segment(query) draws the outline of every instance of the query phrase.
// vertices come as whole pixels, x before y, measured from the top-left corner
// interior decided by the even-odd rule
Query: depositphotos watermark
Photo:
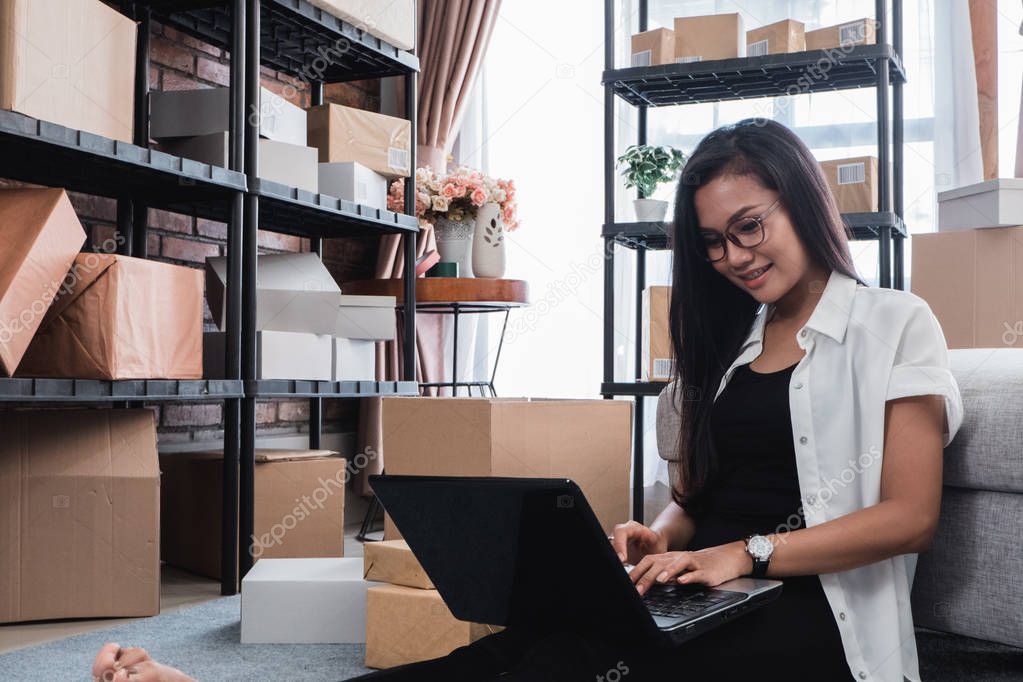
[[[618,682],[624,677],[629,674],[630,670],[628,666],[620,659],[613,668],[611,668],[603,674],[596,675],[596,682]]]
[[[296,506],[253,542],[251,548],[251,556],[256,559],[260,558],[267,548],[275,545],[279,546],[289,531],[314,514],[316,510],[322,510],[326,501],[337,492],[342,490],[351,477],[366,467],[368,463],[377,457],[377,452],[371,447],[366,447],[366,453],[358,453],[332,478],[319,477],[317,486],[311,493],[295,499]]]

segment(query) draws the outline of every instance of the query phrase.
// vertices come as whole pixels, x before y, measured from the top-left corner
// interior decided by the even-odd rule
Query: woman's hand
[[[622,562],[635,565],[644,557],[650,554],[659,554],[667,551],[668,545],[667,539],[664,535],[632,520],[622,524],[618,524],[614,527],[613,535],[609,537],[613,547]]]
[[[646,554],[634,567],[629,576],[642,596],[654,582],[665,583],[674,580],[681,584],[701,584],[712,587],[747,574],[752,571],[752,558],[745,552],[745,543],[741,540],[735,542],[694,551],[678,551]]]

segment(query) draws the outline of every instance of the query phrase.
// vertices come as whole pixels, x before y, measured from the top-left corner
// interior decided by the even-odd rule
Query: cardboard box
[[[376,341],[361,339],[349,339],[338,337],[333,337],[333,351],[332,380],[337,381],[351,381],[376,380]]]
[[[178,138],[211,135],[215,133],[228,133],[230,126],[230,88],[221,88],[169,91],[155,91],[150,93],[150,134],[153,139]],[[301,146],[306,144],[307,133],[306,114],[304,110],[265,88],[260,89],[260,136],[271,140]]]
[[[978,348],[1023,347],[1023,226],[914,234],[911,282],[911,291],[926,300],[940,323],[949,348]]]
[[[1023,225],[1023,178],[998,178],[938,193],[938,231],[995,227],[1010,227]]]
[[[840,213],[868,212],[878,212],[878,159],[872,156],[861,156],[819,162],[820,166],[835,197]]]
[[[570,477],[580,486],[605,531],[610,533],[615,525],[629,519],[632,405],[631,401],[453,397],[386,397],[382,399],[383,447],[387,474],[483,476]],[[389,516],[385,515],[385,540],[401,537]]]
[[[410,152],[411,128],[408,120],[335,104],[324,104],[308,109],[308,145],[319,149],[319,162],[357,162],[387,177],[409,176],[411,171],[409,162]]]
[[[671,29],[663,28],[656,29],[635,34],[631,38],[631,66],[636,67],[669,64],[674,63],[675,57],[674,33]]]
[[[805,32],[805,40],[806,50],[814,50],[847,47],[876,43],[874,19],[864,18],[853,21]]]
[[[382,3],[378,0],[310,0],[311,4],[352,24],[357,28],[383,40],[402,50],[411,50],[415,48],[416,14],[415,0],[390,0],[386,3]]]
[[[0,502],[3,506],[0,527],[0,623],[49,619],[154,616],[160,610],[159,492],[154,413],[147,409],[51,409],[0,412]]]
[[[333,451],[257,449],[255,455],[255,527],[254,558],[288,557],[343,557],[344,483],[346,479],[346,460]],[[159,466],[162,473],[162,557],[165,562],[218,580],[220,576],[223,452],[161,453]]]
[[[334,356],[333,340],[331,336],[303,333],[264,330],[256,332],[256,380],[275,379],[332,381]],[[205,332],[203,336],[203,358],[204,378],[226,379],[225,365],[226,355],[226,332]]]
[[[643,336],[642,341],[643,373],[641,381],[667,381],[673,378],[674,365],[670,334],[669,311],[671,286],[651,286],[644,289],[642,303]]]
[[[388,179],[356,162],[343,162],[341,163],[318,163],[318,177],[320,193],[387,211],[387,199]]]
[[[805,31],[805,23],[789,19],[785,19],[771,24],[750,30],[746,34],[746,56],[752,57],[773,54],[801,52],[806,50]]]
[[[294,559],[260,559],[241,581],[241,644],[361,644],[366,642],[367,590],[381,584],[362,579],[362,558],[298,558]]]
[[[193,268],[111,254],[82,253],[77,256],[65,282],[68,286],[50,307],[17,372],[21,376],[97,379],[197,379],[202,377],[203,272]]]
[[[744,57],[746,44],[741,15],[737,13],[718,14],[675,18],[674,23],[675,62],[680,63]]]
[[[259,255],[257,263],[257,295],[256,328],[262,330],[305,332],[316,334],[335,334],[338,329],[338,320],[341,295],[339,287],[316,253],[301,253]],[[226,286],[227,268],[226,257],[207,258],[206,271],[206,297],[214,321],[222,331],[226,329]]]
[[[18,366],[54,298],[58,293],[71,266],[86,239],[86,235],[63,189],[17,189],[0,191],[0,376],[11,376]]]
[[[366,633],[365,666],[371,668],[388,668],[447,655],[453,650],[503,629],[499,626],[492,626],[461,621],[454,617],[436,590],[414,588],[396,585],[379,585],[368,588],[366,607]]]
[[[135,22],[98,0],[0,0],[0,107],[71,128],[130,143],[133,137],[135,56],[137,33]]]
[[[364,575],[367,580],[422,589],[434,589],[434,585],[407,544],[404,540],[386,540],[384,541],[364,543]]]
[[[317,149],[261,138],[259,142],[258,178],[279,183],[318,194]],[[161,147],[166,153],[221,167],[227,167],[229,162],[229,133],[220,132],[200,136],[168,139],[161,142]]]
[[[340,296],[340,307],[336,335],[348,339],[394,340],[396,331],[396,321],[395,316],[396,296],[348,295]]]

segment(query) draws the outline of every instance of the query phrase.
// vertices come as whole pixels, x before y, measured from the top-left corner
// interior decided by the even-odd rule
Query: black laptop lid
[[[556,629],[580,625],[600,627],[636,636],[657,634],[657,629],[578,486],[569,479],[374,475],[369,478],[373,490],[455,616],[462,620],[499,625],[522,625],[539,629]]]

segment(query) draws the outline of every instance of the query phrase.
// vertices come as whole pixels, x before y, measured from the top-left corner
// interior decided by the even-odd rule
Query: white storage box
[[[938,230],[943,231],[995,227],[1010,227],[1023,225],[1023,178],[999,178],[938,193]]]
[[[299,188],[314,193],[318,193],[318,152],[316,148],[259,138],[258,174],[260,178]],[[226,131],[197,136],[168,139],[161,143],[162,149],[168,153],[212,165],[227,167],[229,160],[229,135]]]
[[[333,337],[333,381],[359,381],[376,379],[376,340],[352,339]]]
[[[415,47],[416,11],[415,0],[391,0],[384,2],[377,0],[310,0],[311,4],[352,24],[357,28],[383,40],[402,50],[410,50]]]
[[[337,162],[333,163],[319,163],[319,192],[325,194],[383,210],[387,210],[387,178],[356,162]]]
[[[334,349],[331,336],[297,332],[263,330],[256,333],[256,380],[277,379],[331,381],[333,374]],[[224,371],[226,332],[205,332],[203,339],[203,360],[204,378],[225,379]]]
[[[384,583],[363,580],[363,559],[359,557],[345,558],[260,559],[242,580],[241,597],[241,643],[315,643],[330,644],[365,643],[366,621],[366,593],[369,588]]]
[[[396,331],[395,310],[396,298],[392,296],[342,295],[339,300],[340,305],[336,335],[347,339],[394,340]]]
[[[155,139],[198,136],[215,133],[228,132],[230,119],[230,92],[228,88],[171,91],[155,91],[150,94],[150,134]],[[265,88],[261,88],[260,121],[260,135],[265,138],[281,142],[304,146],[307,138],[306,111]]]

